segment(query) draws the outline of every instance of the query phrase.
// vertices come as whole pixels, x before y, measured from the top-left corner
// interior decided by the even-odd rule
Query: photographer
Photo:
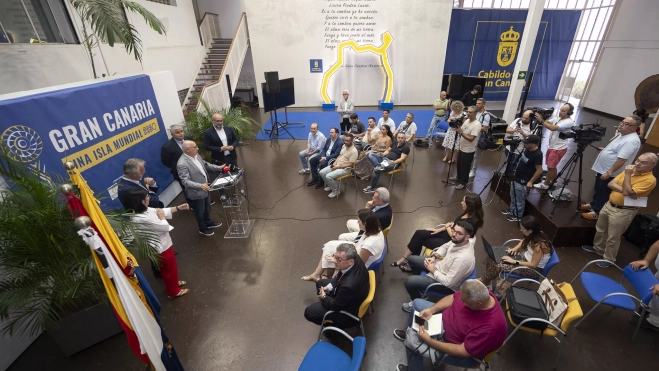
[[[489,131],[490,127],[491,116],[490,113],[485,110],[485,105],[486,101],[482,98],[478,98],[476,104],[477,111],[476,115],[476,119],[480,122],[481,126],[481,133],[479,133],[479,136]],[[480,162],[481,150],[477,145],[476,149],[473,162],[472,163],[469,175],[470,178],[475,177],[475,173]],[[476,141],[478,142],[478,137]]]
[[[450,179],[459,183],[456,187],[457,190],[461,190],[465,188],[469,178],[469,173],[478,141],[477,140],[478,136],[481,131],[481,127],[480,123],[476,118],[476,107],[472,106],[467,109],[467,117],[462,125],[454,130],[459,134],[459,146],[460,150],[458,154],[457,163],[457,176]]]
[[[542,152],[539,147],[540,143],[540,138],[535,135],[528,135],[522,142],[524,146],[525,150],[520,157],[515,174],[515,176],[510,188],[510,206],[509,210],[503,210],[502,214],[506,215],[508,221],[517,221],[521,219],[524,213],[527,190],[533,187],[534,182],[539,178],[542,173]]]
[[[639,137],[635,132],[642,122],[639,116],[633,115],[624,119],[619,125],[617,129],[620,135],[613,140],[604,148],[600,147],[600,152],[591,169],[596,172],[595,188],[593,198],[589,204],[583,204],[578,207],[583,211],[582,216],[587,219],[597,219],[600,211],[609,198],[611,191],[608,185],[611,178],[620,174],[626,166],[632,163],[641,145]]]
[[[558,116],[545,121],[540,113],[536,113],[535,117],[544,127],[550,131],[549,142],[546,157],[547,173],[544,183],[535,184],[534,187],[540,189],[547,189],[557,174],[557,167],[563,157],[567,151],[567,139],[561,139],[559,135],[560,131],[568,130],[574,126],[574,120],[570,117],[573,113],[574,109],[573,104],[567,103],[560,108]]]
[[[523,113],[522,117],[515,120],[507,127],[505,140],[517,140],[519,143],[516,148],[511,148],[511,145],[506,146],[505,150],[505,154],[508,161],[507,170],[512,172],[519,156],[524,151],[524,145],[521,141],[530,135],[531,131],[532,116],[533,112],[532,110],[528,110]]]

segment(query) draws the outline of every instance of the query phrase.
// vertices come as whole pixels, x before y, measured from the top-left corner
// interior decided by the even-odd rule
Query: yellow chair
[[[430,256],[438,247],[433,249],[429,249],[424,246],[422,246],[422,250],[420,256]],[[440,224],[434,227],[437,229],[445,226],[445,224]]]
[[[393,212],[392,214],[391,221],[389,226],[382,231],[383,234],[386,242],[385,246],[388,252],[388,236],[389,232],[393,225]]]
[[[395,173],[400,173],[400,172],[404,173],[405,182],[405,186],[407,185],[406,180],[406,174],[407,160],[409,156],[405,158],[405,159],[401,165],[396,167],[395,169],[385,172],[383,173],[391,176],[389,185],[388,189],[391,193],[392,189],[391,186],[392,186]]]
[[[475,363],[472,367],[456,366],[451,363],[453,357],[447,356],[441,360],[440,364],[443,363],[451,366],[458,367],[462,368],[463,370],[474,369],[481,369],[481,366],[484,366],[485,371],[490,370],[490,365],[489,363],[491,359],[503,346],[503,345],[498,349],[491,352],[487,355],[482,360],[477,358],[472,357]]]
[[[583,313],[582,309],[577,299],[574,291],[571,285],[565,282],[561,288],[561,289],[568,300],[568,308],[561,322],[560,327],[558,327],[551,322],[541,319],[527,319],[518,324],[514,323],[511,317],[508,303],[506,299],[506,311],[509,322],[515,327],[515,330],[509,335],[504,344],[508,342],[515,334],[519,329],[543,336],[547,336],[552,337],[559,342],[559,348],[557,354],[556,363],[554,369],[557,369],[560,358],[560,352],[562,344],[557,335],[562,335],[566,337],[568,328],[572,322],[582,317]],[[539,321],[547,323],[548,327],[544,331],[523,327],[525,322]],[[514,282],[513,285],[521,281],[536,281],[529,279],[521,279]]]
[[[336,180],[338,180],[338,189],[340,192],[341,188],[341,181],[344,179],[354,178],[355,182],[355,197],[357,197],[357,188],[358,190],[357,176],[355,173],[355,165],[354,164],[352,168],[350,168],[350,172],[346,174],[335,179]],[[336,199],[340,198],[337,195]],[[346,188],[347,190],[347,186],[346,184]]]
[[[360,306],[357,317],[345,311],[340,311],[339,313],[346,315],[359,322],[359,326],[361,331],[361,335],[365,337],[365,332],[363,323],[362,319],[368,310],[373,300],[375,292],[376,286],[376,277],[374,271],[368,271],[369,277],[369,281],[370,285],[369,292],[366,298]],[[322,335],[322,331],[325,325],[333,323],[331,320],[324,319],[330,314],[335,312],[333,311],[329,311],[324,315],[323,319],[318,340],[320,342]]]

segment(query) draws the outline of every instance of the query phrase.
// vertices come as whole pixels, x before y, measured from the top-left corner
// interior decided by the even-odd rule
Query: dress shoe
[[[307,186],[312,186],[317,184],[317,181],[312,179],[312,181],[311,179],[308,183],[307,181]]]

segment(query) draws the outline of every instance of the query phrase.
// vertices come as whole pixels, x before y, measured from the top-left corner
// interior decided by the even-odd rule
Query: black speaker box
[[[271,72],[265,72],[266,90],[266,92],[272,94],[279,93],[280,91],[280,86],[278,74],[278,71],[275,71]]]
[[[450,74],[449,77],[447,90],[447,94],[452,97],[455,96],[460,96],[461,98],[461,90],[463,81],[463,75],[459,74]]]

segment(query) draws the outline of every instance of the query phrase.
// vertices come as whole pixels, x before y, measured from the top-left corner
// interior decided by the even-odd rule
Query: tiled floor
[[[313,283],[300,281],[300,277],[311,272],[318,261],[323,243],[345,231],[345,223],[371,196],[354,190],[354,183],[349,182],[338,200],[327,198],[326,193],[306,186],[307,176],[298,175],[299,165],[297,153],[306,146],[304,141],[283,140],[278,142],[251,142],[239,149],[240,164],[246,168],[251,217],[257,221],[249,239],[223,239],[225,225],[212,238],[198,235],[192,213],[177,213],[172,223],[176,227],[172,233],[181,279],[187,279],[191,294],[176,300],[167,299],[162,282],[152,277],[148,268],[145,273],[163,306],[161,316],[167,332],[187,370],[295,370],[317,337],[319,327],[304,321],[303,308],[317,300]],[[394,184],[391,201],[395,220],[389,237],[390,251],[385,260],[385,274],[376,291],[374,313],[364,318],[368,350],[362,370],[393,370],[396,364],[405,360],[404,345],[392,336],[393,328],[405,326],[407,315],[399,308],[408,298],[403,285],[406,275],[388,264],[400,257],[414,230],[453,220],[460,210],[459,200],[465,193],[443,185],[448,165],[440,161],[442,152],[439,148],[417,149],[408,168],[407,187],[400,177]],[[562,348],[560,369],[565,370],[591,370],[656,369],[656,355],[659,350],[659,334],[642,329],[635,342],[630,342],[634,327],[628,323],[629,313],[602,307],[577,329],[570,328]],[[43,336],[14,363],[9,370],[143,370],[144,366],[130,351],[122,334],[69,358],[64,357],[47,336]],[[519,332],[492,361],[492,370],[551,370],[559,347],[555,340]],[[499,212],[505,206],[487,190],[483,194],[486,222],[481,234],[494,244],[520,236],[515,224],[506,222]],[[579,249],[557,247],[561,262],[550,274],[557,282],[570,281],[586,262],[596,257]],[[480,193],[500,159],[498,151],[485,156],[470,190]],[[590,198],[593,179],[589,169],[596,155],[594,149],[588,148],[584,157],[584,196]],[[624,242],[617,259],[622,266],[635,259],[639,249]],[[585,311],[593,307],[577,280],[574,287]],[[479,241],[476,254],[478,274],[482,274],[484,253]],[[223,221],[222,210],[219,202],[212,209],[215,220]],[[620,277],[615,270],[594,268],[607,276]],[[596,120],[593,114],[581,113],[579,121]],[[611,128],[616,121],[604,118],[603,123]],[[657,213],[656,207],[650,207],[648,212]],[[367,185],[360,182],[359,190]]]

